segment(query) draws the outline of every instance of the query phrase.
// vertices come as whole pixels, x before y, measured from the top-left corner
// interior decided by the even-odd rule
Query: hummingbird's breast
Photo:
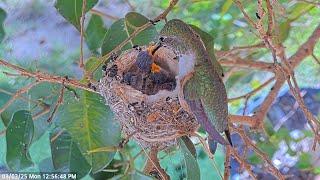
[[[182,79],[182,78],[191,73],[194,71],[195,61],[195,55],[193,54],[183,54],[183,56],[182,54],[180,58],[179,56],[178,70],[179,68],[178,73],[178,79]]]

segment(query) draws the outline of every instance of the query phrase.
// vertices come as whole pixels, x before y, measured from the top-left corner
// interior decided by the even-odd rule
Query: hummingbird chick
[[[157,68],[157,66],[154,62],[154,57],[155,59],[154,53],[162,46],[161,43],[157,43],[157,44],[149,46],[146,51],[141,51],[138,55],[135,64],[136,64],[138,68],[147,73],[149,73],[152,69],[153,68]]]

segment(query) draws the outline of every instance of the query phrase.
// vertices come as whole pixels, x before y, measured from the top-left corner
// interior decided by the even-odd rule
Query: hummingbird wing
[[[210,70],[205,65],[204,67],[195,71],[193,77],[186,82],[183,88],[184,99],[188,104],[190,109],[194,114],[201,125],[208,133],[211,139],[215,140],[221,144],[228,144],[223,137],[223,141],[221,140],[222,136],[219,134],[228,130],[228,117],[227,96],[224,87],[223,83],[218,76],[211,75]],[[227,131],[226,136],[230,135]],[[231,138],[227,137],[228,141]]]

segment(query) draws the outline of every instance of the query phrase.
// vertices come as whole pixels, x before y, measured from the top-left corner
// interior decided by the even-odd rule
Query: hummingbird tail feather
[[[209,135],[209,139],[214,140],[223,145],[225,145],[229,144],[221,135],[210,121],[207,116],[200,100],[186,100],[190,108],[190,109],[195,116],[197,120],[200,124],[205,130]]]
[[[210,152],[213,154],[215,154],[217,147],[217,142],[211,139],[208,140],[209,148]]]
[[[226,131],[225,129],[225,134],[227,138],[227,140],[228,140],[230,145],[233,146],[230,133],[228,129]]]

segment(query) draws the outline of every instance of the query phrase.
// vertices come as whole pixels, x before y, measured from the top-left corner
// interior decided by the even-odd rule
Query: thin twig
[[[50,140],[51,144],[52,143],[66,130],[61,129],[60,131],[53,136]]]
[[[149,173],[155,170],[158,172],[161,177],[161,179],[165,180],[169,180],[170,178],[168,174],[161,168],[158,157],[157,158],[158,150],[155,148],[151,148],[150,152],[147,155],[148,160],[147,158],[146,164],[144,168],[144,172],[147,174],[151,174]]]
[[[318,120],[315,117],[309,110],[306,106],[303,99],[302,99],[300,91],[298,85],[294,76],[294,73],[291,77],[294,83],[294,87],[292,84],[289,78],[287,81],[291,91],[298,103],[304,114],[309,122],[310,125],[315,135],[314,142],[312,148],[314,150],[315,150],[318,140],[320,140],[319,130],[320,128],[320,124]]]
[[[283,180],[285,179],[284,175],[282,175],[280,171],[276,168],[268,157],[266,153],[262,152],[251,140],[245,133],[244,129],[242,128],[240,128],[232,127],[233,130],[238,133],[243,140],[246,145],[251,147],[255,152],[263,161],[267,163],[267,164],[270,168],[270,173],[277,177],[277,179]]]
[[[270,2],[270,0],[266,0],[266,4],[268,11],[268,26],[267,35],[271,36],[274,29],[274,13],[273,8]]]
[[[230,148],[230,152],[233,157],[237,160],[240,165],[241,168],[246,170],[251,177],[253,179],[257,179],[257,178],[252,171],[250,163],[249,165],[244,158],[240,156],[234,148]]]
[[[120,18],[106,13],[96,9],[92,9],[91,8],[90,13],[95,14],[99,16],[105,17],[109,19],[116,20],[120,19]]]
[[[196,133],[192,133],[191,136],[197,137],[200,142],[203,146],[205,151],[210,159],[213,159],[214,157],[215,156],[211,153],[208,143],[206,143],[205,139],[201,137],[198,133],[194,132]]]
[[[229,180],[230,174],[231,165],[230,164],[230,160],[231,156],[229,155],[231,155],[230,150],[231,147],[230,146],[226,146],[226,150],[225,154],[226,152],[224,166],[225,167],[224,170],[225,168],[224,173],[224,178],[222,179],[226,180]]]
[[[20,89],[7,101],[5,105],[4,104],[0,110],[0,114],[6,110],[17,98],[28,91],[33,87],[40,83],[41,82],[34,82]]]
[[[47,121],[49,123],[51,122],[56,112],[59,107],[63,102],[64,92],[65,86],[64,88],[64,83],[63,81],[62,85],[58,99],[50,116]]]
[[[296,0],[298,1],[307,3],[315,5],[319,7],[320,7],[320,2],[316,2],[305,0]]]
[[[28,98],[25,97],[20,94],[21,95],[16,98],[19,98],[26,102],[30,102],[36,104],[37,106],[41,106],[43,109],[32,116],[32,119],[35,120],[42,116],[43,115],[47,114],[50,110],[50,106],[47,104]],[[0,88],[0,92],[13,96],[15,94]]]
[[[314,53],[312,53],[312,56],[315,61],[320,65],[320,60],[316,57]]]
[[[129,0],[125,0],[125,1],[128,5],[130,7],[131,11],[135,11],[135,7],[131,4]]]
[[[273,77],[271,78],[265,82],[255,89],[251,91],[250,92],[240,96],[228,99],[228,102],[230,102],[240,99],[244,99],[242,98],[248,99],[255,94],[268,85],[272,82],[274,81],[275,77]]]
[[[232,123],[247,125],[253,128],[255,128],[259,126],[260,125],[259,120],[255,117],[257,116],[252,116],[236,115],[229,115],[229,121]]]
[[[30,102],[41,106],[43,103],[41,103],[32,99],[24,97],[25,96],[19,95],[21,96],[16,97],[19,98],[26,102]],[[12,96],[15,94],[13,93],[12,93],[6,90],[0,88],[0,92],[1,92],[8,95]]]
[[[245,68],[259,70],[273,72],[272,66],[273,68],[273,63],[261,62],[262,61],[245,60],[237,56],[233,55],[229,55],[229,57],[226,57],[220,60],[219,63],[223,66],[235,67],[240,68]]]
[[[36,113],[32,116],[32,118],[34,121],[38,119],[40,117],[50,112],[50,106],[46,104],[42,104],[44,105],[40,105],[44,108],[42,110]]]
[[[259,43],[257,44],[245,46],[233,47],[232,49],[224,51],[217,51],[216,54],[217,58],[218,56],[217,60],[219,61],[221,59],[230,55],[238,52],[243,50],[247,51],[256,49],[263,48],[265,47],[264,43]]]

